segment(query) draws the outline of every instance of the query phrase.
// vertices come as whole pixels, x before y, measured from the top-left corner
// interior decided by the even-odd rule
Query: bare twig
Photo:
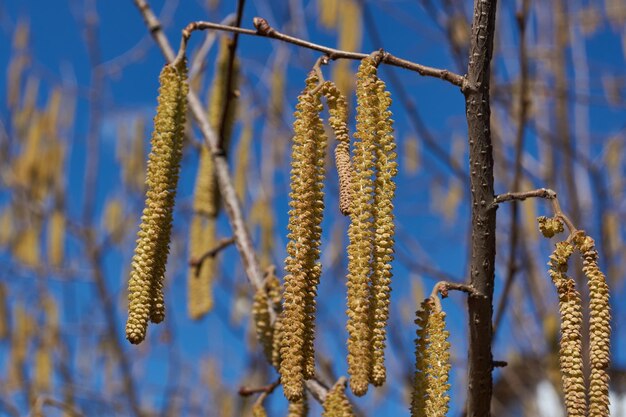
[[[260,387],[254,388],[250,388],[243,386],[238,390],[238,394],[245,397],[261,393],[267,394],[271,394],[280,384],[280,377],[277,380],[270,384]]]
[[[445,281],[440,281],[435,284],[431,293],[431,296],[437,296],[437,294],[440,294],[442,298],[447,298],[449,290],[464,292],[468,294],[475,294],[476,292],[474,288],[471,285]]]
[[[71,406],[55,399],[45,395],[40,395],[36,400],[33,406],[33,410],[30,414],[31,417],[44,417],[43,409],[45,406],[49,406],[57,408],[67,413],[73,417],[82,417],[84,415]]]
[[[182,32],[181,43],[175,63],[183,59],[189,38],[192,32],[198,30],[218,30],[254,36],[267,37],[324,53],[332,60],[341,59],[347,59],[360,60],[370,55],[369,54],[345,51],[320,45],[304,40],[284,34],[271,27],[267,21],[260,17],[255,17],[253,20],[256,30],[242,28],[209,22],[199,21],[190,23]],[[423,76],[435,77],[446,81],[461,88],[465,91],[472,90],[472,85],[468,83],[465,77],[445,69],[441,69],[430,67],[412,62],[395,56],[389,53],[385,52],[382,57],[381,62],[390,65],[414,71]]]
[[[200,256],[196,258],[190,259],[189,265],[196,268],[201,268],[202,264],[207,258],[211,258],[215,257],[218,253],[226,248],[235,242],[235,237],[230,237],[228,238],[224,238],[217,242],[215,246]]]
[[[510,201],[522,201],[528,198],[541,198],[550,200],[551,202],[554,215],[562,220],[568,228],[571,235],[578,231],[578,230],[568,216],[561,210],[557,195],[553,190],[544,188],[534,190],[521,192],[510,192],[496,196],[490,208],[495,207],[500,203]]]

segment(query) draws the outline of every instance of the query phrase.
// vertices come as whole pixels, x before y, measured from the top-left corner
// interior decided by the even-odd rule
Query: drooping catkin
[[[598,253],[593,239],[580,231],[574,238],[574,242],[577,248],[581,253],[583,260],[583,271],[588,281],[590,304],[589,321],[590,345],[589,350],[590,354],[589,399],[589,417],[609,416],[609,381],[608,368],[610,364],[610,346],[611,328],[610,323],[611,319],[609,299],[609,289],[604,275],[600,270],[598,264]]]
[[[342,214],[349,215],[352,190],[351,189],[352,168],[350,158],[350,141],[348,129],[348,112],[346,98],[331,81],[325,81],[322,92],[326,98],[330,116],[329,122],[334,132],[337,142],[335,150],[335,161],[338,174],[339,184],[339,208]]]
[[[275,273],[275,267],[272,265],[267,269],[264,287],[257,290],[255,293],[252,311],[256,329],[257,337],[263,348],[268,361],[278,368],[280,351],[276,349],[275,337],[277,339],[276,325],[279,321],[275,321],[273,326],[271,322],[270,309],[279,314],[282,308],[281,303],[282,296],[280,283]]]
[[[322,417],[354,417],[354,412],[345,392],[346,386],[346,382],[345,378],[341,378],[332,388],[328,393],[323,403],[323,410]]]
[[[126,329],[127,340],[136,345],[144,339],[149,319],[154,322],[160,322],[164,317],[163,282],[171,232],[174,202],[179,172],[185,121],[187,87],[186,68],[184,63],[177,68],[169,65],[165,66],[161,72],[157,114],[154,120],[154,130],[151,142],[152,147],[148,162],[146,179],[147,187],[146,200],[131,269],[128,291],[129,303],[129,311]]]
[[[252,408],[251,413],[252,411],[252,417],[267,417],[267,413],[263,405],[255,403]]]
[[[9,335],[9,305],[7,301],[7,292],[4,283],[0,282],[0,341],[7,339]]]
[[[246,192],[246,186],[248,182],[248,170],[250,162],[250,158],[253,134],[251,122],[247,121],[243,126],[237,147],[236,154],[237,155],[236,159],[237,163],[234,175],[234,185],[237,196],[241,202],[245,202]]]
[[[575,248],[568,242],[558,242],[548,264],[550,268],[549,272],[558,294],[561,325],[560,354],[560,366],[562,378],[562,384],[568,416],[573,417],[585,417],[587,408],[583,370],[582,345],[582,307],[580,295],[576,289],[574,280],[566,275],[568,267],[568,261]],[[547,223],[555,226],[555,223]]]
[[[321,272],[321,266],[318,261],[321,232],[321,225],[323,205],[324,154],[327,140],[319,114],[322,108],[320,90],[315,90],[319,77],[312,71],[306,81],[306,87],[299,97],[295,116],[292,155],[291,183],[287,254],[285,262],[285,286],[282,318],[281,359],[280,369],[281,379],[286,397],[292,401],[302,397],[304,378],[314,373],[314,359],[313,344],[315,320],[315,295]]]
[[[58,209],[53,211],[52,215],[48,221],[48,259],[52,266],[58,267],[62,265],[64,256],[65,232],[65,214],[60,210]]]
[[[303,394],[298,400],[289,401],[288,410],[288,417],[307,417],[309,409],[307,396]]]
[[[450,367],[450,343],[448,342],[449,332],[445,330],[445,313],[436,307],[436,302],[429,298],[422,303],[415,322],[418,326],[416,344],[416,370],[412,395],[411,410],[412,417],[444,417],[448,411],[450,399],[448,393],[450,386],[448,382]]]
[[[350,386],[353,393],[360,396],[367,392],[370,372],[372,367],[371,332],[369,317],[370,301],[370,292],[369,288],[372,256],[372,245],[374,234],[372,229],[374,180],[373,179],[375,164],[374,155],[378,109],[378,101],[376,83],[376,68],[373,60],[369,57],[362,60],[357,75],[357,125],[354,144],[353,161],[352,194],[350,213],[351,221],[348,232],[350,242],[348,248],[347,306],[348,354],[348,372],[350,376]]]
[[[393,259],[395,230],[393,212],[393,201],[395,194],[395,185],[394,178],[397,174],[396,149],[393,133],[393,123],[389,109],[391,102],[390,94],[386,90],[385,83],[379,79],[376,82],[379,107],[379,120],[376,127],[377,139],[375,183],[373,213],[373,228],[375,235],[373,250],[371,285],[370,325],[372,330],[372,367],[370,381],[376,386],[382,385],[386,378],[386,372],[384,364],[384,353],[386,337],[386,326],[389,315],[389,305],[391,277],[391,263]]]
[[[365,394],[368,384],[382,385],[385,380],[384,354],[388,313],[394,238],[393,209],[392,201],[395,193],[394,179],[397,171],[393,123],[389,109],[391,100],[384,83],[378,77],[374,57],[368,57],[362,60],[357,76],[357,130],[355,134],[350,210],[351,222],[348,233],[350,240],[348,248],[349,261],[348,266],[348,368],[351,389],[357,395]]]
[[[209,256],[202,259],[200,265],[191,266],[188,271],[187,282],[187,305],[189,317],[194,320],[198,320],[212,310],[214,301],[213,296],[212,283],[215,270],[215,258]],[[208,251],[212,249],[215,243],[216,229],[216,223],[214,218],[204,219],[198,215],[193,215],[190,228],[190,258],[197,261]]]

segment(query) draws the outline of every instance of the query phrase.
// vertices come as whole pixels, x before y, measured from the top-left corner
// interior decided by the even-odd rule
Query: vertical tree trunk
[[[490,405],[492,393],[492,374],[493,364],[491,348],[492,338],[493,288],[494,280],[496,211],[490,207],[494,199],[493,155],[490,128],[490,63],[492,56],[495,27],[496,0],[475,0],[467,78],[470,86],[465,92],[466,100],[466,114],[468,126],[472,207],[472,240],[470,272],[470,281],[477,293],[468,297],[468,305],[470,338],[469,342],[467,416],[472,417],[485,417],[490,415]]]

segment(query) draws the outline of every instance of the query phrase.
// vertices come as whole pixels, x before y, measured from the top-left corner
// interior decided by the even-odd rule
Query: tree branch
[[[470,338],[469,343],[467,384],[468,388],[466,409],[468,417],[490,417],[493,361],[491,348],[492,340],[492,326],[494,273],[496,246],[496,210],[489,208],[494,200],[494,165],[490,126],[490,65],[492,56],[497,0],[475,0],[469,55],[468,73],[467,77],[469,84],[477,88],[465,91],[468,129],[472,218],[470,273],[470,284],[476,291],[468,296],[468,313]]]
[[[217,242],[215,246],[203,254],[199,258],[190,259],[189,264],[191,267],[200,268],[202,264],[207,258],[211,258],[216,256],[219,252],[223,250],[235,242],[234,236],[229,238],[224,238]]]
[[[175,62],[183,59],[186,49],[188,41],[193,31],[200,30],[218,30],[231,32],[241,34],[271,38],[321,52],[329,56],[331,60],[342,59],[347,59],[360,60],[370,55],[369,54],[345,51],[324,46],[284,34],[271,27],[267,21],[260,17],[255,17],[253,20],[256,30],[240,28],[238,27],[209,22],[200,21],[192,22],[182,31],[182,37],[180,47]],[[439,78],[459,87],[464,91],[472,90],[472,84],[468,83],[466,78],[449,70],[430,67],[412,62],[395,56],[384,51],[381,62],[390,65],[410,70],[418,73],[423,76]],[[134,0],[136,2],[143,0]]]

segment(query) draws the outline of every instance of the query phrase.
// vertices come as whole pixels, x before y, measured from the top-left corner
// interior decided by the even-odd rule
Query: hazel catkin
[[[580,295],[576,289],[574,280],[566,275],[568,267],[568,261],[573,252],[574,248],[569,242],[558,242],[548,264],[550,268],[549,272],[558,294],[561,325],[560,351],[559,357],[565,406],[569,417],[585,417],[587,408],[584,377],[583,372],[582,343],[582,305]]]
[[[316,88],[319,77],[312,71],[306,81],[306,87],[299,97],[295,116],[292,155],[291,183],[287,254],[285,262],[285,284],[283,310],[281,318],[282,325],[280,373],[285,395],[292,402],[302,397],[304,379],[314,374],[314,358],[313,345],[315,321],[315,295],[321,272],[321,266],[318,261],[320,252],[321,226],[323,202],[324,158],[327,138],[319,114],[322,108],[320,91]]]
[[[589,417],[609,416],[609,381],[608,368],[610,364],[610,341],[611,337],[609,291],[606,278],[599,268],[598,263],[598,253],[593,239],[582,232],[578,232],[574,238],[574,242],[583,259],[583,270],[588,282],[590,302],[589,310],[589,332],[590,336],[589,347],[590,362],[589,389]]]
[[[152,147],[148,162],[146,179],[147,187],[145,206],[143,213],[134,256],[132,262],[128,289],[129,311],[126,329],[126,337],[133,344],[140,343],[145,337],[148,321],[160,322],[164,317],[163,281],[169,248],[174,202],[179,172],[185,121],[187,87],[186,68],[184,63],[176,68],[170,65],[164,67],[159,78],[160,84],[157,113],[154,120],[154,129],[151,142]]]
[[[437,308],[435,302],[429,297],[422,304],[415,322],[418,326],[416,344],[416,367],[411,406],[411,417],[445,417],[449,407],[449,399],[448,391],[451,386],[448,382],[450,367],[450,343],[448,342],[449,332],[445,330],[445,313]]]
[[[329,391],[323,403],[323,410],[322,417],[354,417],[354,412],[345,392],[346,386],[346,380],[342,376]]]

